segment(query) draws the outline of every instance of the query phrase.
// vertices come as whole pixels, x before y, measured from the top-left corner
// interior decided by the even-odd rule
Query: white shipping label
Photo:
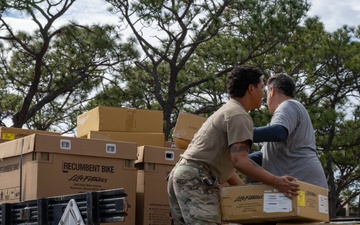
[[[319,193],[318,197],[319,207],[319,212],[322,213],[328,214],[328,200],[327,196],[321,195]]]
[[[290,212],[292,209],[292,201],[288,198],[282,193],[264,193],[264,200],[263,207],[263,211],[267,213],[286,212]]]

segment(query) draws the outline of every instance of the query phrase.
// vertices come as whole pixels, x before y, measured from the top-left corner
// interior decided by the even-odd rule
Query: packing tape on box
[[[136,110],[134,109],[129,109],[127,113],[126,126],[126,131],[132,131],[135,127],[136,129]]]

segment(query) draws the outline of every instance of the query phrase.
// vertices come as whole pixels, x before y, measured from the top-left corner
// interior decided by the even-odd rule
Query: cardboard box
[[[124,108],[114,107],[105,107],[99,106],[78,116],[77,117],[77,137],[83,137],[87,135],[91,131],[109,131],[132,132],[140,132],[159,133],[163,133],[163,115],[162,111],[155,110],[135,109]]]
[[[137,144],[138,146],[147,145],[155,146],[164,147],[165,140],[165,136],[164,133],[150,133],[124,132],[120,132],[100,131],[90,131],[87,136],[87,138],[94,139],[111,140],[120,141],[133,142]]]
[[[165,141],[164,143],[164,147],[169,148],[176,148],[175,143],[170,141]]]
[[[191,113],[180,112],[177,119],[173,134],[173,139],[176,147],[182,149],[186,149],[189,144],[193,138],[195,134],[206,120],[206,119],[207,118],[196,115],[190,114]]]
[[[138,168],[137,181],[137,186],[136,190],[137,194],[136,201],[136,225],[171,225],[170,209],[167,191],[167,183],[166,178],[180,158],[180,156],[185,150],[171,148],[148,146],[138,146],[138,158],[135,162],[136,167]]]
[[[37,133],[41,134],[56,135],[61,135],[61,134],[57,132],[53,132],[40,130],[24,129],[20,128],[6,127],[0,127],[0,137],[1,139],[12,140],[24,137],[31,134]]]
[[[0,144],[0,204],[10,202],[17,202],[40,198],[95,191],[105,190],[117,188],[123,188],[127,195],[128,207],[128,215],[123,224],[135,224],[136,195],[136,177],[137,171],[133,162],[137,157],[137,145],[133,143],[100,140],[84,139],[51,135],[33,134],[25,137]]]
[[[303,182],[297,181],[299,183],[300,187],[299,195],[291,200],[286,197],[271,186],[262,184],[258,184],[239,186],[222,187],[220,201],[221,206],[222,220],[225,222],[231,222],[244,224],[251,223],[282,222],[329,222],[328,203],[328,190],[324,188]]]
[[[0,143],[6,142],[10,140],[7,139],[0,139]]]

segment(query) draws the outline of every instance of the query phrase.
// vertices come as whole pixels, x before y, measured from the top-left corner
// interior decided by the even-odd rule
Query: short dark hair
[[[253,66],[245,65],[238,65],[234,67],[234,69],[229,73],[228,78],[227,87],[228,93],[232,98],[237,97],[243,97],[245,94],[250,84],[257,86],[261,81],[262,72],[257,68]]]
[[[295,98],[295,90],[296,88],[294,80],[288,75],[284,73],[279,73],[270,77],[267,82],[267,86],[271,86],[281,92],[285,95],[293,98],[294,96]]]

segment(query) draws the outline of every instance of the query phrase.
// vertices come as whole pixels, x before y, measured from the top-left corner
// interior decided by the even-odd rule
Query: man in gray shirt
[[[328,188],[327,182],[324,171],[317,155],[316,148],[315,134],[313,128],[311,120],[305,107],[298,101],[294,99],[295,95],[295,84],[291,77],[285,74],[276,74],[268,79],[267,84],[268,93],[267,94],[267,104],[272,117],[268,126],[254,128],[254,143],[265,142],[260,151],[249,154],[249,157],[260,164],[266,170],[278,176],[289,175],[305,182],[326,188]]]

